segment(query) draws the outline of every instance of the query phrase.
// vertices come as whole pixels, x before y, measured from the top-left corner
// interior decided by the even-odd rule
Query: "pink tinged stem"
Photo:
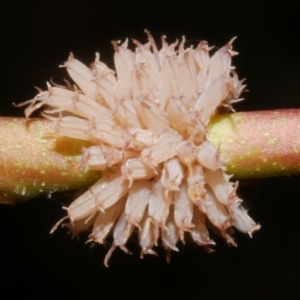
[[[13,204],[39,195],[78,189],[87,188],[99,179],[100,173],[92,170],[87,170],[80,164],[82,148],[91,146],[86,142],[71,138],[51,136],[52,123],[45,119],[0,118],[0,202]],[[228,174],[232,174],[237,178],[262,177],[298,174],[300,170],[300,109],[290,110],[264,111],[218,115],[213,117],[208,127],[208,138],[219,150]]]
[[[237,113],[215,116],[211,121],[209,125],[209,139],[215,146],[219,146],[222,159],[226,167],[226,173],[233,174],[237,178],[266,177],[271,176],[291,175],[300,173],[300,109],[290,109],[288,110],[260,111]]]
[[[24,118],[0,118],[0,203],[17,203],[39,195],[85,188],[89,186],[99,178],[100,173],[92,170],[85,172],[84,168],[80,166],[82,148],[90,145],[82,141],[64,137],[56,138],[50,136],[51,124],[47,119],[33,119],[27,120]]]

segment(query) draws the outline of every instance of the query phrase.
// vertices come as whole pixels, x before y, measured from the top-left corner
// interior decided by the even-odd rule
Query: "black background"
[[[299,210],[300,177],[285,177],[243,181],[239,193],[249,205],[251,216],[263,226],[252,239],[236,233],[238,248],[229,248],[217,239],[216,253],[208,254],[202,249],[187,246],[179,253],[173,253],[170,266],[165,261],[164,251],[160,251],[158,259],[149,255],[140,261],[138,250],[133,241],[128,245],[135,252],[131,257],[116,249],[108,269],[103,266],[103,257],[108,249],[95,245],[85,245],[83,240],[71,239],[62,228],[52,235],[48,234],[52,225],[65,214],[61,205],[68,204],[68,197],[57,195],[51,200],[41,197],[13,207],[0,205],[0,299],[11,299],[21,297],[29,299],[38,298],[103,298],[154,299],[158,297],[168,299],[182,299],[210,297],[249,299],[260,297],[265,299],[294,298],[299,290]],[[206,38],[210,45],[223,46],[231,37],[238,35],[233,48],[241,54],[233,59],[241,79],[246,77],[250,92],[245,95],[246,100],[235,107],[240,111],[300,107],[299,60],[299,10],[296,6],[296,1],[189,1],[123,1],[121,5],[114,1],[30,1],[8,1],[1,7],[1,116],[23,116],[23,111],[10,105],[32,98],[36,93],[34,86],[45,88],[45,81],[53,77],[56,82],[62,82],[66,75],[65,70],[57,67],[67,59],[70,50],[79,59],[87,64],[93,61],[95,52],[99,51],[104,62],[113,67],[112,39],[136,38],[142,42],[148,41],[143,29],[148,28],[160,44],[160,35],[165,34],[170,42],[184,34],[190,44]]]

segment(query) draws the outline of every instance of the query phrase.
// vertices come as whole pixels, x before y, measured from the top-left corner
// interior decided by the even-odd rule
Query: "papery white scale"
[[[221,105],[228,106],[237,101],[244,87],[231,66],[231,57],[237,53],[232,51],[233,40],[210,56],[211,48],[202,40],[197,47],[184,48],[185,38],[170,45],[166,42],[166,38],[162,36],[162,49],[158,50],[150,33],[146,31],[150,42],[144,45],[136,40],[132,40],[136,47],[135,53],[128,49],[128,39],[122,44],[114,40],[116,74],[100,61],[98,52],[90,69],[80,62],[71,54],[64,66],[76,84],[72,89],[49,85],[48,91],[42,92],[34,99],[23,104],[30,104],[25,113],[27,117],[35,110],[46,104],[48,108],[46,112],[54,122],[54,134],[90,141],[93,145],[83,151],[81,164],[88,168],[104,171],[102,177],[93,186],[74,201],[67,209],[70,223],[66,225],[75,235],[87,229],[91,229],[90,240],[103,244],[110,234],[113,238],[113,243],[105,259],[105,266],[116,246],[129,253],[125,245],[136,227],[138,231],[138,240],[141,247],[141,258],[145,254],[156,254],[152,247],[161,243],[169,255],[171,250],[178,251],[178,241],[185,243],[189,234],[191,240],[211,251],[208,245],[214,245],[207,229],[207,223],[220,233],[228,243],[236,245],[228,229],[233,227],[250,235],[259,228],[240,205],[241,200],[236,196],[237,183],[230,182],[230,176],[226,174],[218,150],[207,139],[206,127],[211,117]]]

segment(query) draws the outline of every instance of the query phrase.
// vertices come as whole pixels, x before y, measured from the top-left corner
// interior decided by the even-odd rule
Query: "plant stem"
[[[80,164],[81,149],[90,145],[86,142],[65,137],[55,137],[51,132],[52,123],[45,119],[5,118],[0,118],[0,137],[1,141],[0,150],[0,202],[13,204],[39,195],[78,189],[87,188],[95,182],[100,175],[98,171],[90,170],[86,171]],[[214,116],[209,125],[208,138],[214,145],[219,147],[220,153],[228,172],[238,178],[261,177],[271,176],[290,175],[300,173],[300,109],[290,110],[264,111],[227,114]]]
[[[300,109],[291,109],[287,110],[257,111],[214,116],[209,126],[209,139],[215,146],[219,145],[221,154],[228,173],[234,174],[235,178],[246,178],[291,175],[300,173]]]
[[[83,141],[73,139],[65,137],[54,138],[51,134],[51,122],[45,119],[5,118],[0,118],[0,138],[1,142],[0,149],[0,202],[5,203],[14,203],[26,200],[38,195],[46,194],[84,188],[88,187],[100,177],[99,172],[92,170],[86,171],[80,166],[81,148],[90,145]]]

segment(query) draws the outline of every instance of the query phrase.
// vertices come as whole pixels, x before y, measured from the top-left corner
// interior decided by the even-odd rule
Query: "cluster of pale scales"
[[[135,40],[131,41],[136,45],[135,52],[128,49],[128,40],[121,44],[113,40],[116,74],[100,61],[98,52],[95,61],[89,69],[71,55],[64,65],[77,86],[62,87],[48,84],[48,91],[42,91],[33,99],[22,104],[30,104],[25,111],[27,117],[39,107],[46,105],[45,116],[53,121],[53,132],[58,136],[66,136],[91,142],[92,146],[83,150],[82,163],[87,169],[103,170],[103,176],[67,208],[69,223],[63,225],[71,229],[74,235],[87,230],[91,230],[90,241],[103,244],[108,236],[113,236],[113,243],[105,258],[106,266],[114,249],[119,247],[128,253],[125,244],[134,231],[138,231],[138,239],[141,249],[141,257],[145,254],[155,254],[153,247],[159,243],[167,250],[168,256],[171,250],[178,251],[177,245],[180,240],[183,244],[187,236],[197,244],[208,249],[214,242],[209,236],[207,226],[212,227],[231,245],[235,245],[235,240],[231,237],[232,227],[250,235],[260,227],[248,216],[236,194],[237,184],[230,181],[230,176],[226,174],[218,150],[208,141],[206,125],[221,105],[231,108],[233,102],[240,101],[239,97],[245,86],[238,79],[231,62],[231,57],[237,53],[232,51],[232,40],[210,57],[209,53],[211,49],[204,40],[195,47],[184,48],[185,40],[169,45],[162,36],[162,47],[159,51],[150,33],[146,31],[150,42],[144,45]]]

